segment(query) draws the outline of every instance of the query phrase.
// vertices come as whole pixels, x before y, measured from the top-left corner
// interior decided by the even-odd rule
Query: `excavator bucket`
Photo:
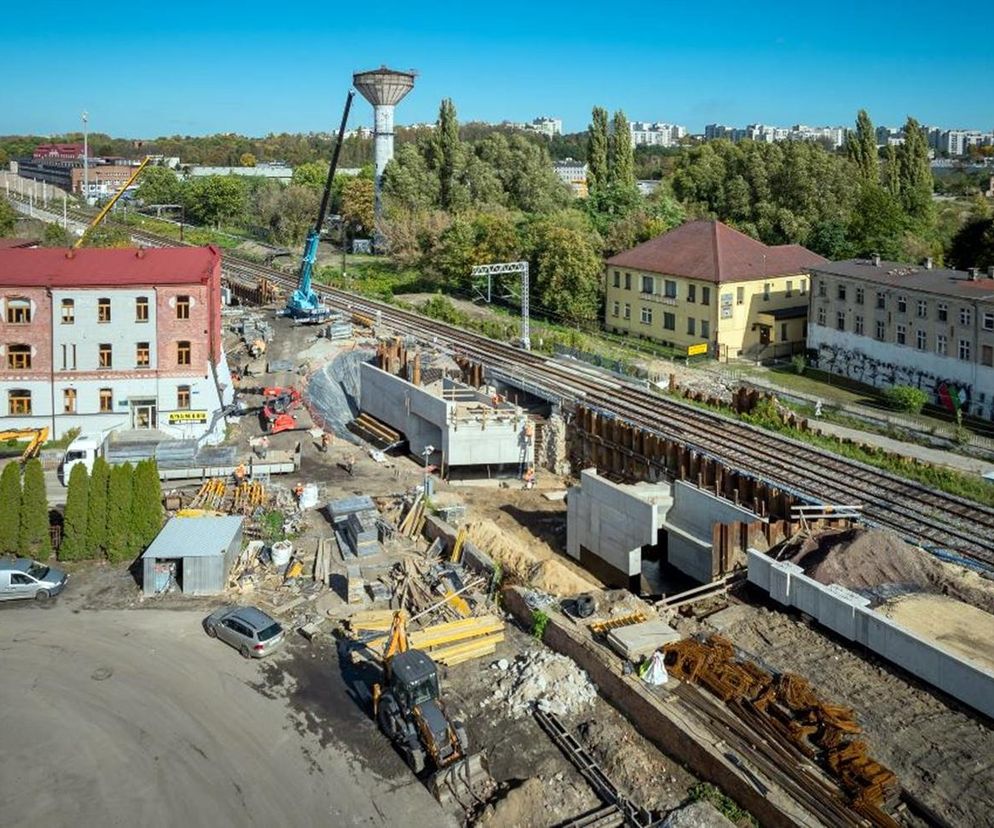
[[[485,801],[492,795],[496,787],[496,783],[490,773],[486,758],[483,754],[475,753],[464,757],[436,772],[428,781],[428,788],[443,807],[459,805],[462,809],[469,809],[478,803]]]

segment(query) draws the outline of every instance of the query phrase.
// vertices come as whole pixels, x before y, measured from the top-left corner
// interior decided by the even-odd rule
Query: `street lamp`
[[[84,203],[89,203],[88,198],[88,113],[85,109],[81,115],[83,127],[84,143],[84,170],[83,193]]]
[[[431,445],[425,445],[421,453],[424,455],[424,476],[423,489],[425,498],[429,497],[430,493],[429,488],[429,479],[428,460],[431,454],[435,452],[435,447]]]

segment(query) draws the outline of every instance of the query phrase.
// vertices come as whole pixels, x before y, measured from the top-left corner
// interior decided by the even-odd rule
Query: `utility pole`
[[[84,203],[88,203],[88,113],[85,109],[82,113],[82,119],[84,139],[84,159],[83,194]]]

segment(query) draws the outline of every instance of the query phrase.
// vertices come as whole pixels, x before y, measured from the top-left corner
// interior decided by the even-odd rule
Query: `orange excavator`
[[[0,431],[0,442],[5,442],[11,440],[22,440],[28,438],[29,442],[22,454],[20,460],[22,464],[37,456],[42,446],[48,440],[49,430],[46,426],[35,429],[16,429]]]

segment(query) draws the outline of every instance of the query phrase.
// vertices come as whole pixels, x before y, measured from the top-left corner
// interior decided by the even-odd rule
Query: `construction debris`
[[[570,716],[592,707],[598,690],[585,673],[572,659],[549,650],[531,649],[519,655],[502,671],[499,664],[492,665],[497,683],[490,698],[480,706],[503,708],[513,718],[518,719],[530,714],[534,708],[560,716]]]

